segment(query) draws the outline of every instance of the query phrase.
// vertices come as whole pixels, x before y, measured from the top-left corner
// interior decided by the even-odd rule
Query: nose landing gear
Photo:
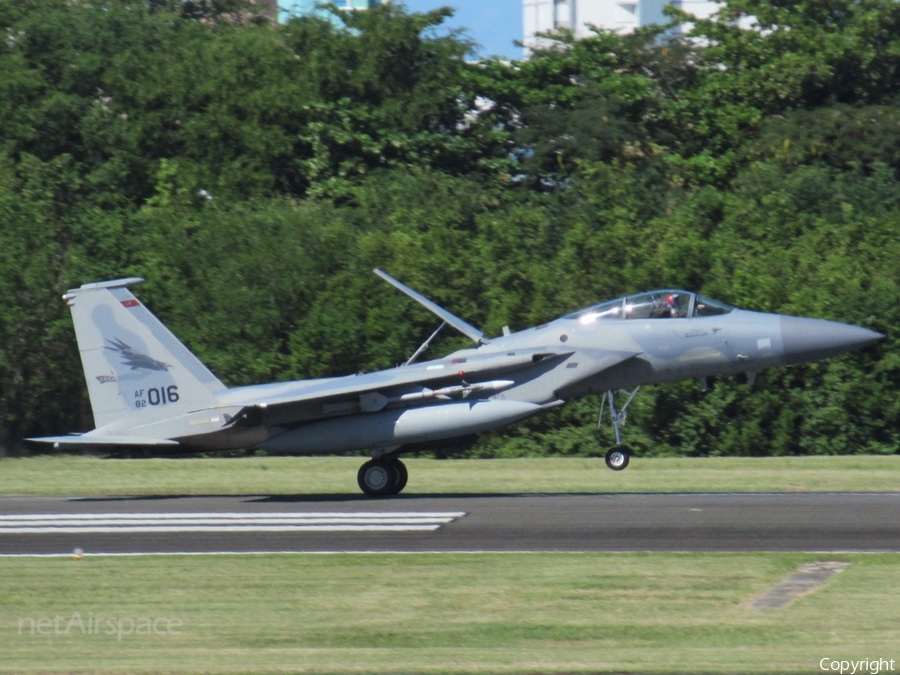
[[[620,409],[616,408],[614,391],[606,391],[601,398],[601,405],[597,423],[597,429],[601,426],[605,406],[608,402],[610,415],[616,438],[616,445],[606,453],[605,459],[607,466],[614,471],[621,471],[628,466],[630,459],[630,450],[622,444],[620,428],[625,424],[628,406],[634,398],[640,387],[636,387],[632,391],[620,390],[629,396]]]

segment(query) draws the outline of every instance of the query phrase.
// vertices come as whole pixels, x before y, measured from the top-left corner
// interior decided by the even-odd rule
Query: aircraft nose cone
[[[821,359],[864,347],[883,338],[883,334],[853,325],[817,319],[783,316],[781,320],[781,330],[786,365]]]

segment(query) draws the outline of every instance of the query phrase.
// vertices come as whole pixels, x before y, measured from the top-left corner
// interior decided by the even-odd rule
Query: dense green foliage
[[[746,308],[855,322],[888,334],[876,347],[829,361],[763,373],[752,389],[740,378],[718,380],[705,396],[694,382],[649,388],[636,399],[627,433],[630,444],[644,453],[707,455],[894,453],[900,448],[900,36],[900,5],[892,0],[730,1],[719,18],[696,22],[691,37],[674,39],[656,27],[625,36],[602,32],[581,42],[559,34],[557,46],[520,63],[466,62],[468,43],[459,35],[435,37],[447,11],[411,15],[396,4],[340,16],[345,26],[310,17],[274,27],[234,2],[0,0],[0,408],[0,448],[16,449],[25,436],[90,428],[90,416],[70,320],[59,295],[84,282],[134,275],[147,278],[138,295],[229,385],[350,373],[400,363],[436,327],[435,319],[370,274],[378,265],[491,334],[527,327],[601,300],[655,287],[686,287]],[[485,437],[470,451],[479,456],[595,453],[610,443],[610,433],[594,429],[598,401],[586,398],[557,412]],[[432,355],[466,343],[448,335],[432,347]],[[763,30],[741,30],[732,20],[753,15]]]

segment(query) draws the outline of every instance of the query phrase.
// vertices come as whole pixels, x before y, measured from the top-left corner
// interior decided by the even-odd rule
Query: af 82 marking
[[[167,387],[151,388],[144,390],[135,390],[134,402],[135,408],[143,408],[149,406],[155,406],[178,402],[179,396],[177,385],[171,385]]]

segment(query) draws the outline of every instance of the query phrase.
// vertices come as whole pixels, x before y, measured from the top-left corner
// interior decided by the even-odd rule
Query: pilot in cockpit
[[[664,296],[656,294],[653,298],[652,305],[649,316],[651,318],[677,318],[683,316],[677,305],[678,298],[678,294],[674,293],[669,293]]]
[[[685,300],[680,293],[667,293],[664,299],[659,299],[660,308],[651,315],[655,318],[686,318],[689,306],[689,300]]]
[[[671,300],[673,296],[670,294],[665,302],[661,296],[658,294],[653,296],[652,303],[649,315],[649,318],[668,318],[672,316],[672,311]]]
[[[673,293],[667,295],[666,301],[669,314],[670,318],[678,318],[683,316],[676,304],[678,298],[678,294]]]

